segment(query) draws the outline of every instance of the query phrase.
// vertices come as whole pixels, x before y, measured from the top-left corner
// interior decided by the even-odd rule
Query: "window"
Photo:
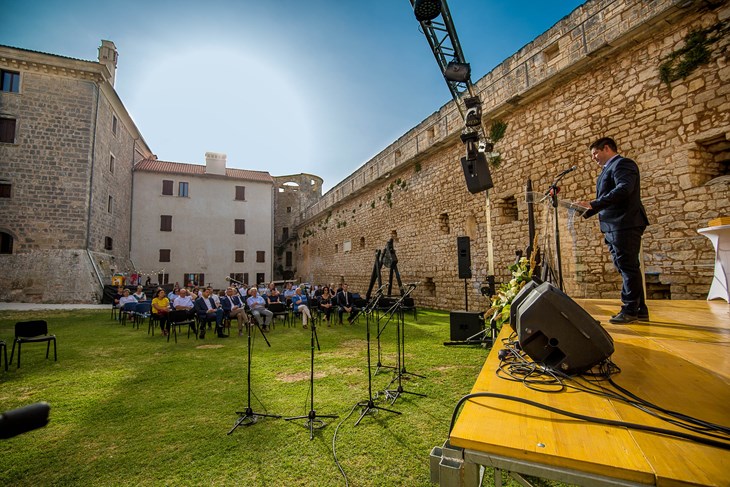
[[[109,165],[109,169],[111,173],[114,173],[115,163],[115,157],[114,155],[110,155]]]
[[[230,273],[229,276],[232,280],[234,280],[238,282],[245,282],[244,280],[243,273]]]
[[[171,250],[169,249],[159,249],[159,262],[170,262]]]
[[[118,120],[116,116],[113,113],[112,116],[112,133],[115,135],[117,135]]]
[[[235,189],[235,200],[245,200],[245,186],[236,186]]]
[[[0,118],[0,142],[7,143],[15,143],[16,124],[16,120],[9,118]]]
[[[257,254],[256,261],[256,262],[261,263],[265,262],[265,251],[257,251],[256,256]]]
[[[285,255],[285,264],[287,267],[291,267],[292,265],[292,253],[291,251],[287,251]]]
[[[263,273],[257,273],[256,281],[257,285],[261,284],[265,282],[265,274]]]
[[[104,242],[104,249],[107,250],[113,250],[113,239],[110,237],[105,237]]]
[[[290,206],[286,208],[286,213],[291,213],[292,211],[292,206],[291,208]]]
[[[188,182],[179,182],[179,187],[178,196],[181,197],[188,197]]]
[[[282,232],[282,240],[286,241],[289,237],[289,228],[287,227],[283,227]]]
[[[203,286],[205,281],[204,278],[205,277],[204,273],[186,273],[183,278],[183,282],[184,282],[186,286],[191,284],[194,286]]]
[[[0,232],[0,254],[12,254],[13,248],[13,237],[9,234],[4,232]]]
[[[160,231],[172,231],[172,216],[170,215],[161,215],[161,218]]]
[[[174,184],[172,180],[163,180],[162,193],[164,195],[172,195],[173,193],[173,184]]]
[[[246,284],[248,284],[249,280],[249,273],[243,273],[243,282]]]
[[[113,205],[113,198],[110,194],[110,196],[108,196],[108,205],[107,209],[108,213],[112,213]]]
[[[8,71],[4,70],[0,70],[0,91],[7,92],[19,92],[20,74],[17,72]]]
[[[361,237],[360,240],[360,248],[363,249],[364,249],[366,245],[365,241],[365,237]]]
[[[11,198],[11,190],[12,186],[11,183],[7,182],[0,182],[0,198]]]
[[[235,262],[244,262],[244,251],[242,250],[236,250],[235,253]]]
[[[158,285],[169,284],[169,274],[167,273],[160,273],[157,275],[158,279]]]
[[[237,234],[245,234],[245,220],[241,219],[235,219],[234,223],[235,223],[234,229],[234,233]]]

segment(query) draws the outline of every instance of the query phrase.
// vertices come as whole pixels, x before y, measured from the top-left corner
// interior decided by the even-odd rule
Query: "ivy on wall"
[[[671,83],[680,79],[684,79],[700,66],[710,61],[712,45],[722,38],[730,33],[730,27],[726,20],[704,29],[692,29],[684,39],[684,46],[675,50],[662,59],[659,69],[659,78],[670,88]]]

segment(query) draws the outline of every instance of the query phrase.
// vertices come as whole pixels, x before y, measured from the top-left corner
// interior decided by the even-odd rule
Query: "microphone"
[[[560,173],[560,176],[563,176],[577,169],[577,165],[576,167],[575,165],[565,170]]]
[[[420,284],[420,280],[419,282],[412,283],[408,283],[407,286],[414,288],[415,288]]]

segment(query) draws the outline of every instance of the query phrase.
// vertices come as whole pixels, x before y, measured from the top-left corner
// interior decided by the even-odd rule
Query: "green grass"
[[[246,402],[246,337],[221,340],[209,333],[204,342],[182,337],[177,344],[146,333],[110,320],[108,311],[46,312],[0,312],[0,336],[10,343],[15,321],[43,318],[58,341],[58,363],[45,359],[45,344],[24,344],[21,368],[0,374],[0,410],[5,411],[40,401],[51,403],[51,420],[47,427],[0,442],[0,483],[7,485],[250,485],[262,486],[345,485],[331,453],[334,430],[358,402],[367,399],[367,368],[364,318],[356,326],[317,327],[321,350],[315,354],[315,410],[320,414],[339,414],[311,440],[303,422],[267,418],[227,435]],[[405,390],[427,394],[427,398],[405,394],[391,406],[376,398],[376,404],[403,412],[401,416],[381,411],[355,425],[360,409],[340,425],[336,443],[337,456],[352,486],[429,485],[429,451],[445,441],[454,404],[471,390],[488,351],[477,347],[445,347],[449,326],[448,313],[420,310],[418,322],[406,318],[406,369],[427,376],[404,381]],[[268,335],[273,347],[267,348],[260,335],[255,337],[252,377],[253,411],[291,416],[306,415],[309,410],[310,333],[300,327],[289,328],[280,324]],[[395,365],[395,328],[391,322],[383,335],[383,363]],[[384,389],[392,374],[386,369],[373,378],[373,392]]]

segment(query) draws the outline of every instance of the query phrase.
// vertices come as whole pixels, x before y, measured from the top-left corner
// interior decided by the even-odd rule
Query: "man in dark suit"
[[[614,265],[622,276],[623,284],[621,293],[622,307],[619,313],[611,317],[610,323],[625,324],[649,318],[643,288],[643,281],[639,259],[642,235],[649,222],[640,197],[640,174],[637,164],[632,160],[618,155],[615,141],[607,137],[596,140],[590,147],[592,159],[602,167],[602,172],[597,181],[596,198],[590,202],[584,201],[578,203],[588,209],[582,217],[587,218],[598,213],[601,232],[612,256]]]
[[[220,304],[224,311],[224,317],[229,320],[233,318],[236,318],[238,322],[238,335],[242,337],[243,324],[249,325],[249,319],[246,313],[243,301],[233,287],[227,287],[226,295],[220,298]]]
[[[348,285],[343,282],[342,288],[337,295],[338,312],[340,323],[342,320],[342,316],[344,312],[349,313],[348,321],[351,325],[360,310],[359,308],[355,306],[353,295],[348,290]]]
[[[219,338],[229,337],[223,333],[223,320],[224,310],[216,305],[211,296],[213,290],[209,287],[203,290],[203,295],[195,300],[195,304],[194,308],[198,318],[201,323],[200,332],[200,339],[204,338],[205,334],[205,323],[216,322],[216,331]]]

